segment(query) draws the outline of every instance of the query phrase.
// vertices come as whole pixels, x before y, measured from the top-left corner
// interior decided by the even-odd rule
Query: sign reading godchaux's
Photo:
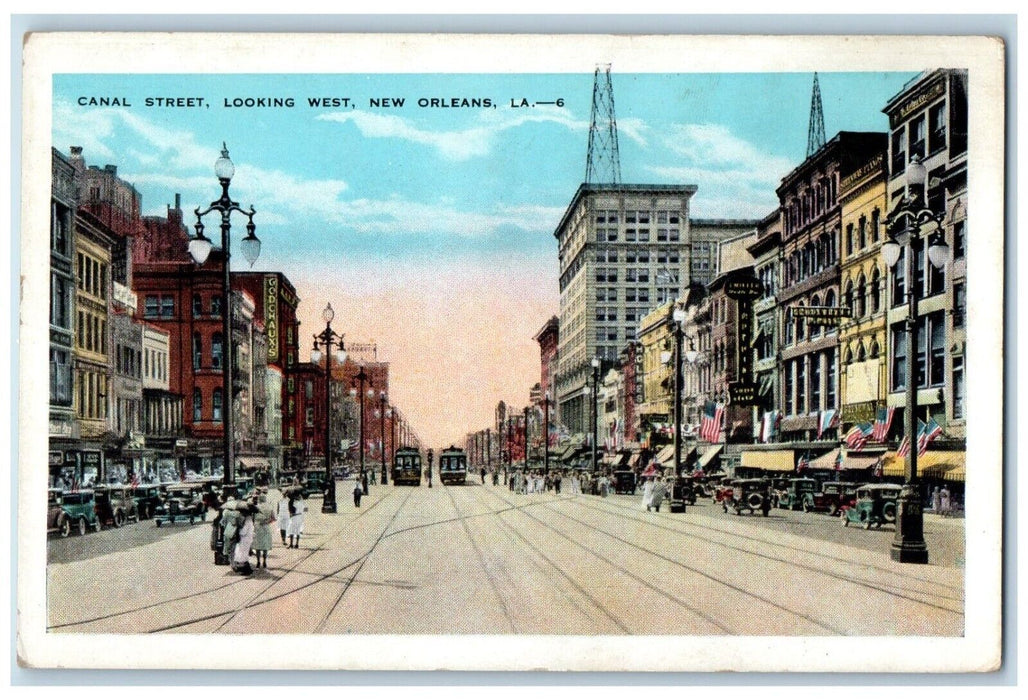
[[[799,306],[790,308],[790,312],[793,318],[804,318],[810,324],[818,324],[825,325],[833,323],[844,318],[850,318],[852,314],[851,310],[846,307],[810,306],[803,307]]]

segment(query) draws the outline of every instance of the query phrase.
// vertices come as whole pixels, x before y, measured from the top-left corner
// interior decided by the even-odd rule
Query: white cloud
[[[671,127],[663,138],[663,145],[676,158],[673,164],[647,167],[651,172],[667,180],[698,185],[698,191],[692,201],[692,210],[696,217],[728,217],[761,218],[779,205],[775,191],[783,176],[795,166],[789,159],[771,154],[732,133],[727,127],[719,124],[678,124]]]
[[[315,119],[340,123],[352,123],[365,138],[395,138],[430,147],[446,160],[461,161],[489,154],[500,133],[531,123],[549,123],[559,125],[576,132],[588,132],[589,122],[574,118],[566,108],[545,105],[521,110],[499,109],[482,110],[477,116],[478,124],[465,129],[454,131],[440,131],[421,128],[410,119],[394,115],[381,114],[358,110],[321,114]],[[644,133],[648,128],[642,120],[631,118],[619,124],[619,135],[624,134],[641,145],[645,145]]]

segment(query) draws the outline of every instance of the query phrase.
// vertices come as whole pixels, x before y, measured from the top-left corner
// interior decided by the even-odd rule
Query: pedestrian
[[[937,514],[941,512],[941,494],[940,489],[937,485],[933,490],[932,495],[932,510]]]
[[[563,477],[562,472],[558,472],[554,479],[554,489],[555,493],[561,493],[562,481]]]
[[[499,475],[497,470],[493,470],[492,473],[492,484],[495,486],[499,485],[498,484],[498,477]]]
[[[376,475],[377,473],[373,468],[370,472],[370,484],[373,485],[377,485]]]
[[[289,544],[289,548],[299,548],[300,537],[302,535],[307,507],[301,491],[294,491],[289,501],[289,509],[290,517],[288,530]]]
[[[287,544],[287,532],[289,525],[290,518],[289,503],[289,498],[285,496],[280,499],[278,503],[276,519],[278,523],[283,546]]]
[[[940,512],[944,515],[948,515],[951,508],[951,495],[948,487],[944,485],[940,492]]]
[[[261,493],[258,499],[257,512],[254,517],[255,531],[253,545],[256,555],[258,568],[267,568],[267,556],[273,545],[273,536],[272,525],[276,519],[275,511],[268,502],[266,491]]]
[[[237,511],[242,522],[238,529],[237,536],[238,540],[234,549],[232,563],[232,570],[244,576],[249,576],[254,573],[249,559],[255,536],[254,515],[256,511],[256,505],[251,502],[242,502]]]
[[[484,485],[486,481],[486,471],[485,467],[481,467],[481,483]]]
[[[654,489],[654,480],[652,476],[647,476],[643,486],[642,502],[641,507],[648,511],[650,510],[652,496]]]
[[[662,503],[667,492],[667,487],[663,480],[654,480],[651,495],[650,506],[654,511],[659,512]]]
[[[223,538],[223,546],[222,553],[225,561],[231,563],[233,559],[234,549],[239,539],[239,530],[242,524],[243,519],[239,511],[240,502],[233,497],[226,501],[222,508]]]
[[[359,508],[363,492],[359,481],[355,486],[353,492],[354,507]]]

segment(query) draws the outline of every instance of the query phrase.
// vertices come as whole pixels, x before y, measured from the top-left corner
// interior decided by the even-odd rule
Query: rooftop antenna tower
[[[585,182],[593,184],[610,184],[620,187],[621,177],[618,141],[613,92],[610,74],[610,64],[598,65],[595,70]]]
[[[825,145],[825,137],[824,118],[822,106],[822,99],[817,74],[815,71],[814,75],[808,133],[807,156],[808,158],[819,150]]]

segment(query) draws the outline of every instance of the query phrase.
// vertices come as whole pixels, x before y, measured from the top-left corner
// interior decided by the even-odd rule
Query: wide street
[[[267,568],[246,579],[212,563],[209,524],[156,526],[150,521],[48,542],[49,632],[286,633],[812,635],[962,635],[964,619],[963,520],[925,516],[925,532],[932,565],[897,565],[888,556],[893,529],[842,528],[839,520],[822,514],[772,510],[771,517],[726,515],[706,497],[683,514],[645,512],[635,496],[522,495],[475,480],[464,486],[374,486],[358,510],[349,497],[353,481],[338,483],[339,514],[321,515],[321,498],[311,499],[305,534],[299,549],[274,548]]]

